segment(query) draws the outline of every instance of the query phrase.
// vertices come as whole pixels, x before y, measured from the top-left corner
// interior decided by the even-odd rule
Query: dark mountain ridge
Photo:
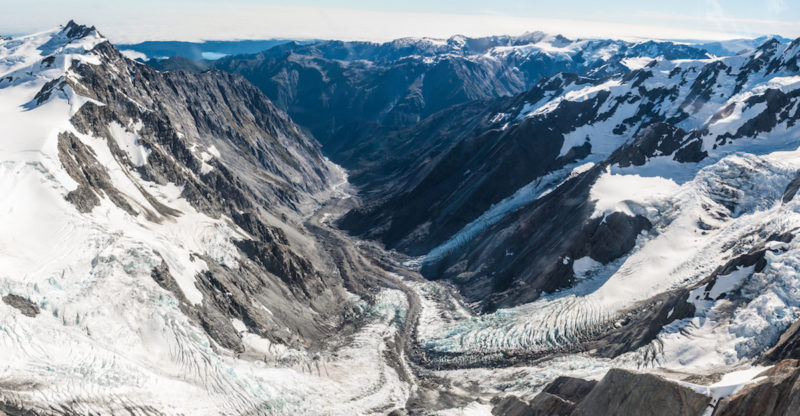
[[[597,76],[629,71],[622,61],[629,57],[664,56],[670,59],[694,59],[708,56],[705,51],[691,46],[652,41],[636,43],[606,40],[573,40],[537,32],[519,36],[498,36],[482,38],[452,37],[446,40],[407,38],[385,43],[328,41],[305,44],[294,42],[279,45],[257,54],[225,57],[210,64],[214,68],[242,75],[256,85],[274,102],[310,131],[324,146],[328,155],[336,162],[346,163],[347,159],[339,156],[369,137],[370,131],[385,128],[392,130],[409,126],[436,112],[459,103],[513,95],[529,89],[542,78],[564,71]]]

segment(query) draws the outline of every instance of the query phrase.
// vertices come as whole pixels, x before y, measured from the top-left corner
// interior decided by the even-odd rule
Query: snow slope
[[[365,414],[405,403],[410,387],[384,360],[385,338],[393,339],[405,299],[395,291],[382,290],[374,304],[366,304],[355,298],[346,300],[372,317],[336,355],[313,353],[277,344],[250,331],[241,321],[233,323],[247,347],[241,356],[219,346],[183,311],[180,299],[157,284],[150,273],[164,261],[191,307],[207,303],[196,276],[210,267],[203,258],[233,269],[244,258],[233,242],[249,235],[224,216],[213,217],[199,211],[182,196],[181,186],[144,180],[139,172],[113,155],[105,139],[82,133],[71,124],[71,118],[89,99],[79,96],[68,86],[44,99],[37,95],[49,82],[65,77],[81,82],[74,65],[100,65],[100,57],[93,49],[106,40],[92,29],[73,37],[69,34],[84,27],[71,24],[53,30],[0,43],[0,230],[0,295],[14,294],[31,301],[41,310],[36,317],[27,316],[8,304],[0,302],[0,400],[45,414],[60,413],[65,407],[76,413],[116,414],[134,411],[138,414]],[[122,209],[105,194],[100,194],[100,204],[89,212],[81,212],[64,197],[79,186],[64,168],[59,148],[59,134],[69,132],[91,151],[125,201],[138,209],[132,213]],[[141,123],[135,120],[109,126],[113,139],[135,168],[149,163],[149,150],[139,142]],[[151,197],[181,214],[154,221],[144,213],[160,211]],[[203,160],[221,156],[212,146]]]

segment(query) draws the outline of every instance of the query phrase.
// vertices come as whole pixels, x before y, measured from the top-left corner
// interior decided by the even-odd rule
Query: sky
[[[0,0],[0,34],[25,34],[50,29],[71,19],[81,24],[94,25],[109,39],[117,43],[133,43],[148,40],[183,40],[187,41],[282,38],[291,39],[328,39],[384,41],[407,36],[445,38],[455,34],[474,36],[501,34],[516,35],[535,30],[576,38],[596,37],[629,39],[646,38],[689,40],[716,40],[777,34],[792,38],[800,37],[800,1],[792,0],[592,0],[406,0],[402,1],[356,0],[325,1],[321,0],[232,0],[222,1],[198,0]]]

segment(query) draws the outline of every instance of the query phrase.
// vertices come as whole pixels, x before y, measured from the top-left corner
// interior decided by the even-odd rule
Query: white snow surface
[[[653,58],[645,57],[632,57],[630,58],[626,58],[622,59],[621,63],[629,69],[634,70],[644,68],[648,64],[653,61]]]
[[[135,132],[141,128],[141,122],[136,123],[131,123],[131,129],[133,133],[118,123],[113,123],[109,126],[109,130],[120,147],[122,149],[127,153],[132,163],[136,166],[142,166],[145,164],[150,153],[150,150],[140,144]]]
[[[612,212],[621,212],[631,216],[639,214],[646,214],[645,207],[653,206],[667,199],[677,191],[679,187],[673,180],[657,177],[643,177],[635,174],[623,175],[610,174],[610,170],[598,178],[591,190],[590,197],[595,203],[593,218],[607,215]]]
[[[680,382],[680,384],[689,387],[698,392],[705,395],[710,396],[712,400],[709,406],[703,414],[703,416],[712,416],[714,410],[720,399],[734,394],[746,386],[755,383],[767,378],[763,376],[759,377],[756,376],[770,367],[755,366],[742,370],[734,371],[726,374],[717,382],[707,386],[704,386],[686,382]]]

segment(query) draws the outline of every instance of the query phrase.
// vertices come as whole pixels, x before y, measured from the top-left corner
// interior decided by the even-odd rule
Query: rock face
[[[715,416],[777,416],[800,414],[800,362],[796,360],[784,360],[779,362],[773,367],[758,375],[766,379],[746,386],[733,395],[723,398],[719,403],[714,413]]]
[[[493,408],[492,413],[497,416],[538,416],[559,415],[568,416],[574,411],[576,404],[581,402],[593,389],[597,385],[596,381],[587,380],[571,377],[561,376],[550,383],[536,396],[530,402],[526,402],[514,396],[508,396],[499,401]]]
[[[179,56],[174,56],[161,60],[154,60],[148,61],[148,65],[152,66],[152,67],[161,71],[181,71],[199,73],[208,70],[209,66],[207,62],[200,60],[194,60]]]
[[[575,410],[575,403],[552,394],[543,392],[538,395],[530,402],[529,406],[531,410],[530,414],[538,416],[555,415],[569,415]]]
[[[538,416],[573,416],[606,415],[610,416],[663,415],[700,416],[711,401],[710,397],[700,394],[689,388],[651,374],[638,373],[612,368],[600,382],[567,377],[559,377],[548,385],[528,403],[513,396],[506,397],[494,406],[492,413],[497,416],[533,415]]]
[[[17,295],[13,294],[9,294],[2,297],[3,302],[8,305],[16,309],[21,313],[26,316],[31,317],[36,317],[40,312],[39,306],[29,300]]]
[[[705,411],[711,399],[688,388],[654,375],[635,373],[624,370],[613,369],[599,382],[566,377],[559,377],[547,386],[530,403],[510,395],[496,403],[491,413],[497,416],[538,415],[561,415],[565,416],[592,415],[682,415],[700,416]],[[792,415],[800,413],[800,361],[791,359],[781,361],[754,378],[755,382],[747,385],[737,392],[720,400],[713,412],[714,416],[765,416]]]
[[[710,401],[710,397],[701,394],[672,382],[651,374],[641,374],[613,368],[577,406],[571,415],[578,416],[600,415],[617,416],[629,415],[676,416],[698,416],[703,413]]]
[[[637,166],[642,166],[650,159],[658,155],[670,155],[676,152],[685,143],[688,133],[677,127],[666,123],[655,123],[646,127],[641,133],[637,139],[620,154],[618,156],[618,163],[620,167]],[[681,154],[680,160],[676,154],[676,159],[685,162],[699,162],[705,155],[701,154],[692,156]]]
[[[796,321],[783,333],[777,343],[764,354],[763,359],[768,362],[775,362],[784,359],[800,359],[800,321]]]
[[[105,41],[91,51],[101,61],[101,65],[76,65],[69,69],[79,76],[79,82],[65,76],[62,82],[48,84],[38,95],[46,97],[66,87],[92,100],[81,107],[71,120],[80,133],[105,139],[111,153],[119,163],[145,180],[163,184],[173,183],[183,188],[182,195],[199,211],[216,218],[224,216],[251,235],[235,243],[247,258],[235,272],[225,267],[211,267],[210,271],[198,276],[202,282],[198,286],[208,300],[193,313],[210,336],[226,348],[242,351],[240,338],[229,321],[230,315],[242,320],[253,332],[277,341],[290,343],[302,340],[291,332],[315,338],[322,337],[331,325],[311,316],[316,309],[330,311],[336,293],[307,260],[294,251],[282,230],[269,224],[263,213],[295,216],[314,204],[315,195],[325,191],[336,178],[334,169],[322,156],[316,143],[307,137],[259,91],[242,78],[220,72],[199,74],[160,72],[124,58],[113,46]],[[105,196],[116,206],[132,215],[140,214],[157,223],[182,215],[140,187],[151,207],[133,205],[128,197],[116,188],[105,168],[75,134],[63,133],[59,137],[59,156],[68,173],[80,185],[66,197],[81,212],[91,212]],[[147,149],[147,163],[137,163],[122,147],[113,126],[131,126],[129,120],[138,120],[137,143]],[[264,287],[286,287],[290,295],[277,303],[286,303],[285,314],[279,318],[264,313],[251,299],[268,295]],[[277,325],[275,319],[288,322],[289,332]],[[227,297],[216,296],[219,289],[232,295]],[[215,264],[214,259],[205,258],[205,264]],[[116,75],[121,71],[128,75],[124,78]],[[201,154],[197,148],[210,149]]]
[[[597,385],[597,381],[591,380],[586,380],[574,377],[560,376],[546,386],[542,392],[556,396],[574,403],[577,403],[583,400]]]
[[[507,396],[502,399],[496,404],[494,406],[491,413],[496,416],[525,416],[534,414],[534,409],[526,402],[514,396]]]
[[[160,72],[126,59],[110,43],[102,43],[93,50],[105,63],[98,66],[82,65],[73,69],[85,79],[69,85],[77,92],[113,108],[108,108],[86,105],[72,120],[83,132],[106,133],[90,124],[98,118],[111,122],[116,117],[141,116],[142,110],[137,105],[162,111],[144,115],[145,130],[152,135],[160,135],[161,144],[181,158],[177,161],[199,169],[203,161],[189,151],[180,148],[194,142],[205,147],[213,147],[222,157],[214,157],[214,162],[220,161],[246,185],[254,188],[256,195],[296,209],[306,195],[321,191],[334,176],[332,165],[324,160],[316,143],[301,133],[286,114],[275,108],[268,99],[244,79],[220,72],[199,74]],[[166,163],[150,148],[153,161],[144,167],[146,177],[160,180],[173,179],[174,172],[155,172],[156,167],[148,170],[149,165]],[[235,157],[266,172],[269,176],[255,179],[244,163],[232,163]],[[130,77],[126,80],[115,79],[113,71],[123,67]],[[158,169],[168,170],[168,166],[155,165]]]
[[[567,416],[571,414],[575,407],[574,403],[561,398],[555,395],[547,393],[541,393],[528,403],[527,403],[513,396],[509,396],[501,400],[492,410],[492,414],[496,416]]]

